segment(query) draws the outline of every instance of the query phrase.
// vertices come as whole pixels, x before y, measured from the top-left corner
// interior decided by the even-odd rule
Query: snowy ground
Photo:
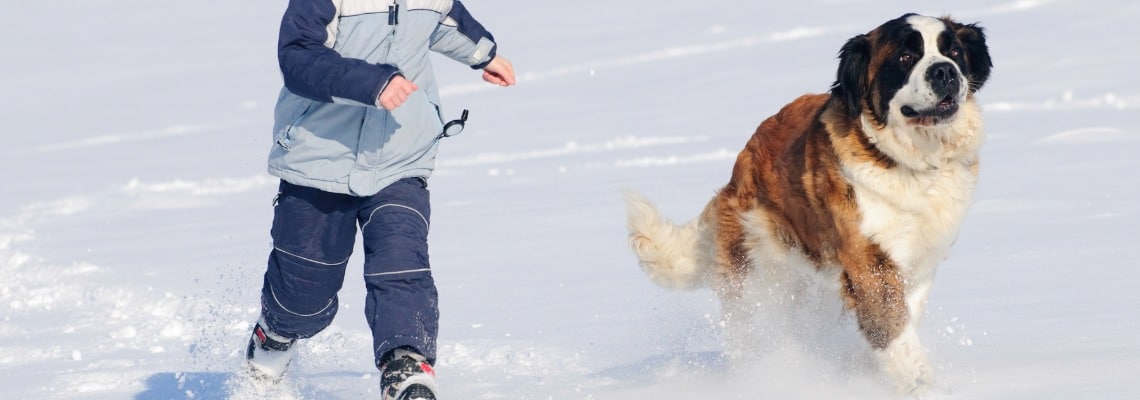
[[[1140,399],[1140,268],[1132,257],[1140,224],[1140,77],[1137,73],[1140,3],[1126,0],[879,1],[808,0],[776,5],[746,0],[588,3],[469,0],[467,5],[495,34],[522,78],[516,89],[491,88],[462,66],[437,62],[447,114],[472,109],[468,132],[445,143],[433,184],[432,257],[442,301],[440,380],[446,399],[884,398],[890,392],[858,355],[837,358],[813,349],[783,348],[744,371],[729,373],[719,354],[718,305],[709,292],[670,292],[649,284],[626,247],[621,188],[633,188],[655,199],[665,214],[682,221],[694,216],[729,174],[733,157],[760,121],[800,93],[825,91],[834,77],[836,51],[848,37],[909,11],[951,15],[986,26],[996,69],[980,96],[989,126],[981,182],[964,230],[938,277],[921,332],[939,379],[930,399]],[[280,84],[275,57],[276,26],[285,2],[268,0],[168,2],[105,0],[94,2],[5,2],[0,16],[4,61],[0,68],[2,138],[0,202],[0,386],[6,399],[206,399],[252,397],[230,382],[255,313],[276,183],[264,173],[273,102]],[[277,397],[316,399],[376,398],[378,376],[372,368],[358,259],[342,294],[342,313],[332,328],[303,344],[298,362]]]

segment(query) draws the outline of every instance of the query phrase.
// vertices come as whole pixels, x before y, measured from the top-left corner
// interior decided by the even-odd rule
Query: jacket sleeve
[[[346,58],[330,48],[329,28],[339,12],[333,0],[290,0],[281,23],[278,47],[278,58],[285,86],[290,92],[316,101],[344,103],[362,103],[366,105],[375,106],[380,93],[392,77],[402,73],[393,65],[373,64],[357,59]]]
[[[440,24],[431,39],[431,49],[450,58],[470,66],[474,69],[481,69],[495,57],[497,46],[492,35],[475,19],[471,15],[460,1],[456,0],[448,12],[443,16]]]

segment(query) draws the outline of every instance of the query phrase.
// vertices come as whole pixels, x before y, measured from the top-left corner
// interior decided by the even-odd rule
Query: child
[[[364,278],[367,289],[365,312],[372,334],[376,366],[382,371],[381,386],[384,399],[435,399],[434,370],[438,324],[437,291],[429,268],[427,238],[430,216],[427,180],[432,170],[443,126],[440,114],[438,88],[429,60],[429,49],[482,71],[484,80],[504,87],[516,83],[511,63],[499,55],[493,38],[457,0],[291,0],[281,23],[278,56],[284,84],[275,109],[274,144],[269,157],[269,172],[281,179],[271,231],[273,245],[263,283],[261,316],[253,329],[245,361],[255,376],[273,381],[281,377],[295,350],[295,340],[313,336],[330,325],[338,309],[337,295],[359,226],[364,243]]]

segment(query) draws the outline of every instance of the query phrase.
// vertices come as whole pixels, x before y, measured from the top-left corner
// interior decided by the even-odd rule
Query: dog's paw
[[[896,382],[898,391],[902,394],[916,397],[925,394],[931,389],[933,382],[932,369],[927,365],[922,365],[914,369],[910,375],[912,376],[903,377],[902,380]]]
[[[914,333],[913,328],[909,328],[901,335],[888,345],[886,349],[876,351],[879,363],[885,373],[894,383],[899,393],[904,395],[917,396],[924,394],[929,391],[933,383],[933,370],[929,363],[925,352]]]
[[[900,395],[911,396],[917,397],[927,393],[931,388],[933,384],[933,372],[931,367],[925,361],[911,360],[909,362],[896,364],[892,366],[887,366],[885,371],[894,384],[897,391]]]

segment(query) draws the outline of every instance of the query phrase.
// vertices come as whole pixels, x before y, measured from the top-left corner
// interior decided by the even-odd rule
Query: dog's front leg
[[[873,243],[868,243],[857,251],[844,251],[840,257],[845,269],[841,277],[847,306],[855,312],[860,330],[872,348],[884,372],[893,380],[900,392],[911,394],[923,394],[930,386],[932,372],[914,326],[916,319],[908,310],[904,285],[897,266],[886,253]]]
[[[914,324],[908,323],[902,332],[882,349],[875,349],[875,356],[884,373],[894,381],[899,392],[905,394],[920,395],[928,391],[932,383],[932,370],[920,341]]]

